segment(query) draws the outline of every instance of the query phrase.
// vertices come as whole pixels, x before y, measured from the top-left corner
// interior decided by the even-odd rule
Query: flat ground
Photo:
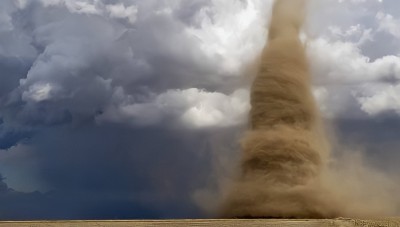
[[[229,220],[221,220],[217,219],[213,220],[159,220],[137,221],[47,221],[25,222],[0,222],[0,227],[57,227],[77,227],[81,226],[85,227],[89,226],[106,227],[123,227],[128,226],[151,227],[153,226],[158,227],[164,226],[169,227],[174,226],[185,227],[183,226],[205,227],[209,226],[224,227],[237,226],[262,227],[290,227],[294,226],[311,227],[395,227],[400,226],[400,218],[388,218],[390,219],[368,220],[342,219],[312,220],[283,220],[265,219],[243,220],[239,219]]]

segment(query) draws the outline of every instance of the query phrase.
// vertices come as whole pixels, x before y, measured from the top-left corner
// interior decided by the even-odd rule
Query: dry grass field
[[[128,226],[149,227],[156,226],[154,227],[163,226],[170,227],[174,226],[185,227],[183,226],[204,227],[212,226],[221,227],[239,226],[258,227],[290,227],[294,226],[315,227],[395,227],[400,226],[400,219],[391,219],[367,220],[343,219],[311,220],[282,220],[264,219],[244,220],[240,219],[226,220],[221,220],[217,219],[211,220],[163,220],[131,221],[45,221],[23,222],[0,222],[0,227],[51,227],[55,226],[66,227],[80,227],[78,226],[87,227],[91,226],[102,227],[123,227]]]

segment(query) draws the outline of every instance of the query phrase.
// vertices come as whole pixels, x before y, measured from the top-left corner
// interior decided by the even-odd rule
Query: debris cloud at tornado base
[[[329,140],[323,126],[323,122],[312,94],[310,64],[304,45],[299,37],[307,11],[307,0],[276,0],[273,6],[267,44],[262,54],[257,75],[251,87],[251,108],[249,120],[250,127],[241,142],[242,154],[240,172],[224,200],[221,210],[221,217],[248,218],[330,218],[342,216],[364,217],[369,216],[388,216],[398,214],[398,199],[389,196],[398,187],[383,175],[366,166],[361,155],[345,154],[335,160],[332,158]]]

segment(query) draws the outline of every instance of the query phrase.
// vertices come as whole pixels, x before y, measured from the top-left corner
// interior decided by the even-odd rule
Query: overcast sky
[[[214,202],[213,192],[218,190],[221,179],[228,174],[238,154],[237,141],[244,129],[249,108],[249,85],[254,72],[254,63],[264,44],[272,0],[0,0],[0,174],[0,219],[85,219],[206,217],[209,204]],[[314,92],[324,116],[336,131],[337,139],[344,146],[363,151],[372,164],[386,172],[397,172],[400,123],[400,2],[396,0],[321,0],[311,5],[309,18],[304,35],[313,70]]]

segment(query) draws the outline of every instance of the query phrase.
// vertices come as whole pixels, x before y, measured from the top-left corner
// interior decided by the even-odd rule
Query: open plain
[[[278,219],[251,219],[247,220],[241,219],[214,219],[192,220],[145,220],[123,221],[118,221],[114,220],[110,221],[38,221],[16,222],[8,221],[10,222],[0,222],[0,227],[70,227],[87,227],[91,226],[104,227],[115,227],[136,226],[141,227],[164,226],[169,227],[178,226],[182,227],[186,226],[203,227],[213,226],[218,227],[243,226],[254,227],[291,227],[295,226],[310,227],[395,227],[400,226],[400,218],[389,218],[385,219],[367,220],[348,219],[300,220],[292,219],[294,220]]]

